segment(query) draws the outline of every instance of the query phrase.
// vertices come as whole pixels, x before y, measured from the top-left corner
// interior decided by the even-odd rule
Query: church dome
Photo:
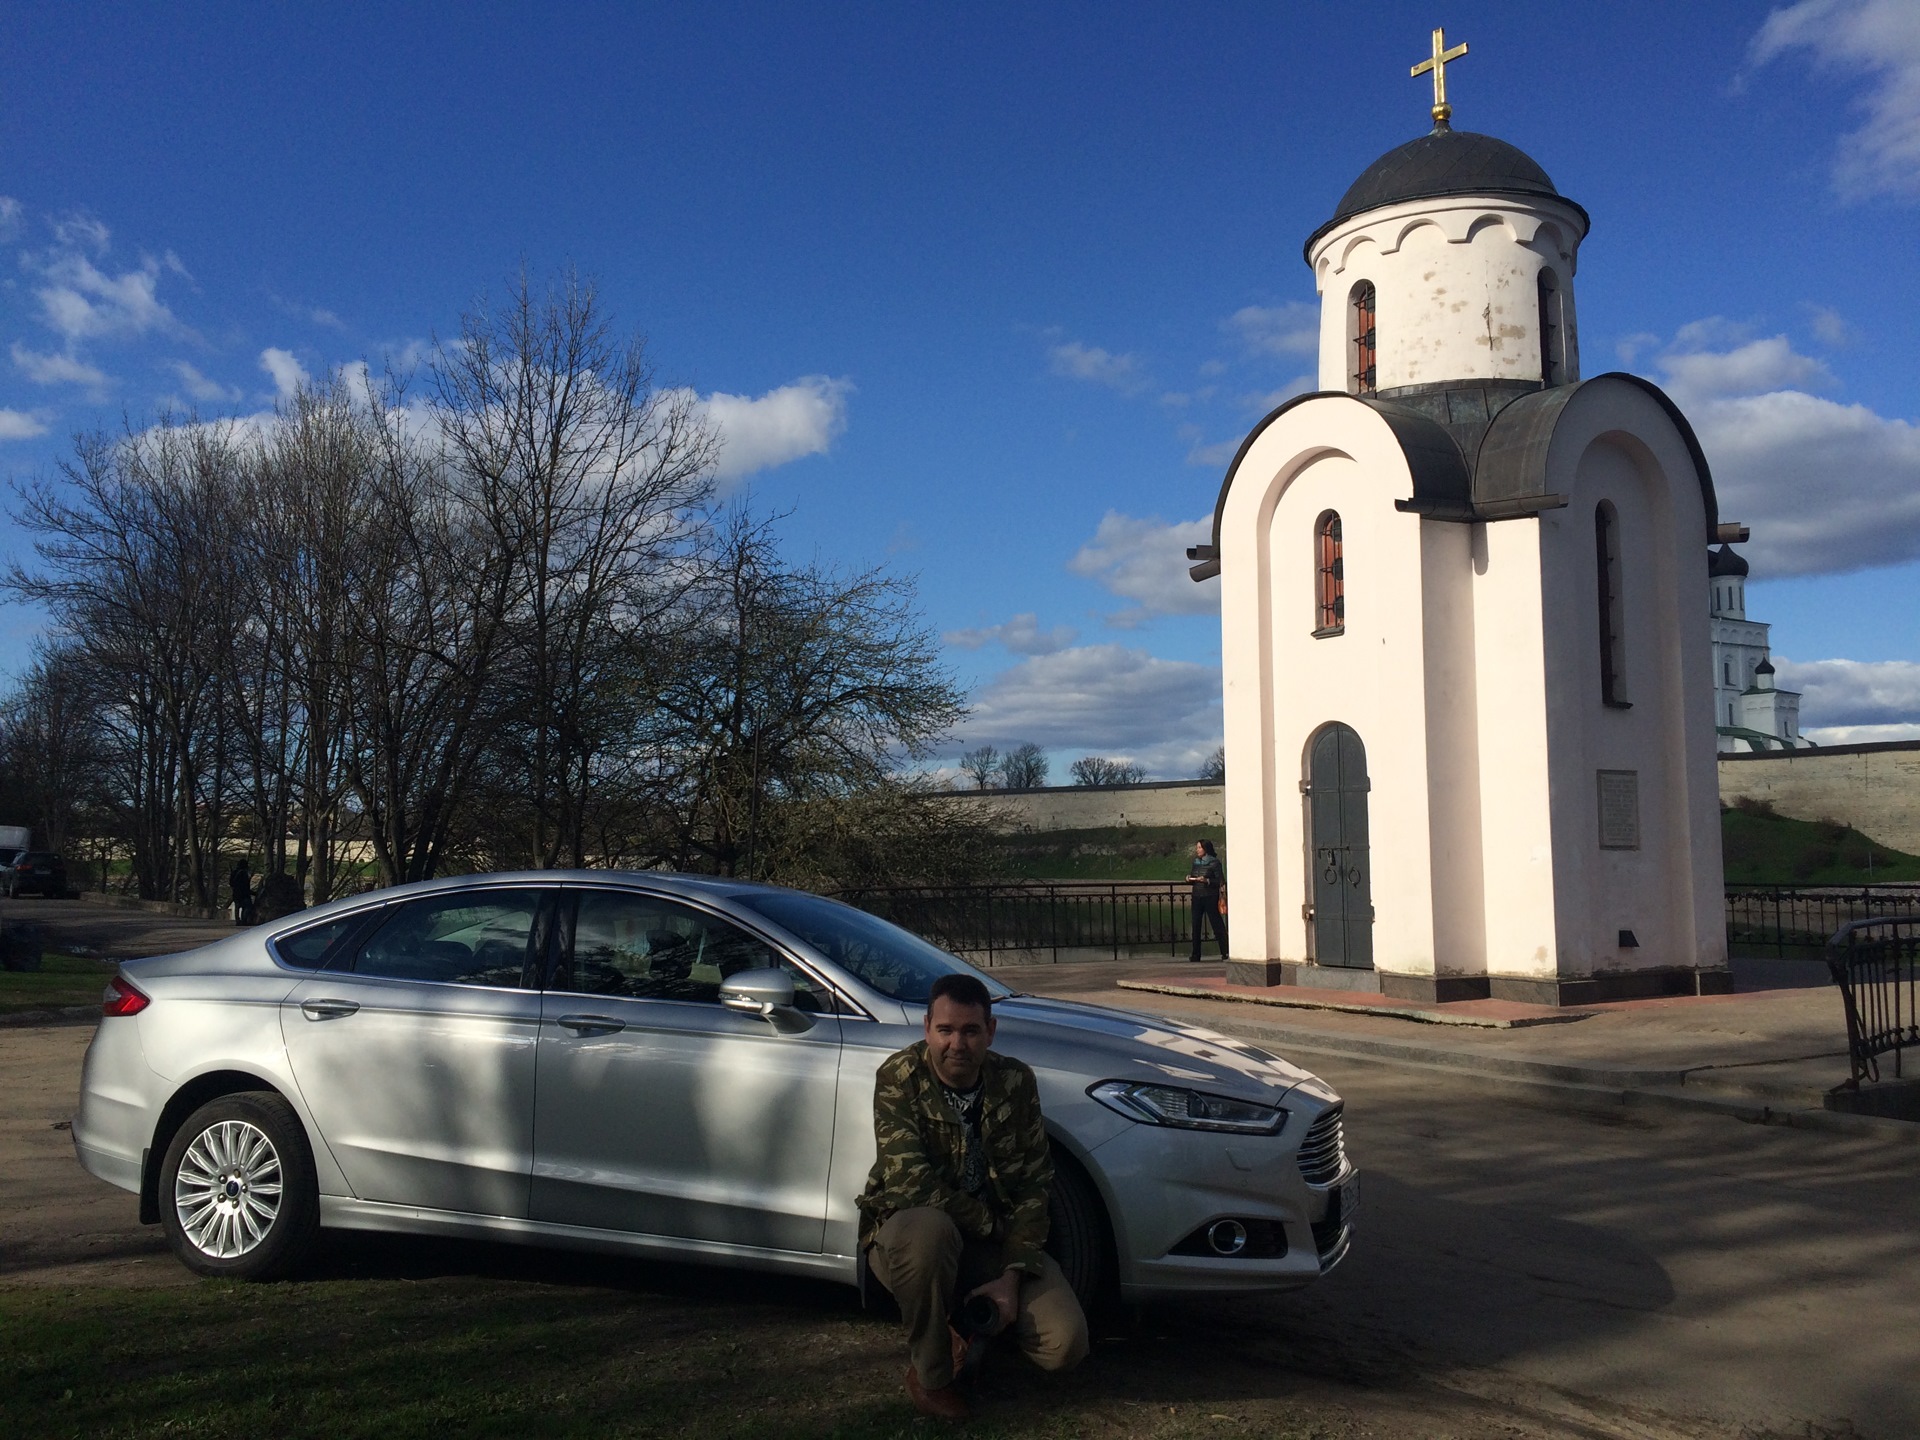
[[[1718,578],[1730,576],[1744,577],[1749,574],[1749,566],[1747,561],[1728,546],[1723,544],[1709,554],[1709,578]]]
[[[1322,235],[1357,214],[1409,201],[1457,195],[1513,195],[1551,197],[1576,210],[1585,220],[1586,211],[1559,193],[1542,167],[1517,147],[1487,135],[1439,127],[1384,154],[1360,174],[1341,199],[1332,218],[1314,232],[1307,242],[1308,253]]]

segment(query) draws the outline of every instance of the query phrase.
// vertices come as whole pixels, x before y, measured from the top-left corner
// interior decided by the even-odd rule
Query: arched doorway
[[[1368,822],[1368,780],[1364,746],[1354,729],[1335,722],[1319,730],[1310,743],[1308,799],[1314,958],[1322,966],[1373,969]]]

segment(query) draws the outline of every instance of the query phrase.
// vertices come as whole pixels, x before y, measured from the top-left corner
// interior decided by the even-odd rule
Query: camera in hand
[[[976,1294],[961,1302],[951,1317],[950,1322],[954,1330],[964,1339],[971,1340],[996,1334],[1001,1326],[998,1307],[989,1296]]]

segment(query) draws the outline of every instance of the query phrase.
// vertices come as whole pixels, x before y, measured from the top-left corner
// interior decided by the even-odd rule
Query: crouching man
[[[918,1410],[939,1419],[964,1419],[968,1409],[953,1383],[985,1346],[965,1339],[949,1325],[957,1303],[978,1295],[990,1299],[998,1317],[992,1332],[1011,1330],[1025,1354],[1044,1369],[1059,1370],[1077,1364],[1088,1352],[1086,1319],[1059,1266],[1044,1250],[1053,1172],[1034,1075],[1024,1063],[990,1050],[996,1027],[989,991],[976,977],[955,973],[933,983],[922,1040],[888,1058],[877,1072],[875,1098],[877,1157],[861,1199],[861,1240],[871,1271],[897,1299],[912,1360],[905,1383]]]

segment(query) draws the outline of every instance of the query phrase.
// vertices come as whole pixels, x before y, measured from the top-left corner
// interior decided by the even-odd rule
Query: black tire
[[[266,1092],[240,1092],[215,1099],[193,1113],[169,1142],[158,1178],[158,1202],[163,1228],[176,1257],[198,1275],[250,1280],[270,1279],[294,1269],[311,1249],[319,1228],[317,1182],[310,1148],[298,1117],[280,1096]]]
[[[1045,1249],[1055,1259],[1084,1309],[1090,1312],[1106,1308],[1117,1295],[1113,1244],[1105,1208],[1095,1188],[1077,1162],[1056,1146],[1053,1150],[1054,1181],[1049,1200],[1049,1231]]]

